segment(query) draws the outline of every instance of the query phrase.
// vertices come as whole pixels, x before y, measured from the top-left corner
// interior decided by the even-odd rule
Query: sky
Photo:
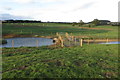
[[[113,22],[117,22],[118,20],[118,4],[119,0],[0,0],[0,18],[1,20],[12,19],[32,20],[39,20],[47,22],[47,21],[60,22],[80,22],[78,21],[83,20],[85,22],[89,22],[93,20],[94,19],[105,20],[109,20]]]

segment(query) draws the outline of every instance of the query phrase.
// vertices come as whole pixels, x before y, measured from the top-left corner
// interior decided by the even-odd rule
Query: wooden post
[[[65,35],[68,40],[69,40],[69,33],[68,35],[67,31]]]
[[[90,42],[88,38],[88,44],[89,46],[89,42]]]
[[[81,48],[83,44],[83,40],[81,39],[80,39],[80,44]]]
[[[36,46],[38,49],[38,40],[36,40]]]
[[[75,46],[76,44],[76,37],[75,39]]]
[[[12,48],[14,48],[14,40],[12,40]]]
[[[109,43],[107,42],[109,41],[107,37],[106,43]]]
[[[57,31],[56,36],[59,36],[58,32]]]
[[[61,44],[61,47],[64,47],[64,45],[62,37],[59,35],[59,39]]]
[[[72,36],[72,41],[74,41],[74,36]]]
[[[66,31],[66,37],[68,37],[68,33]]]
[[[62,39],[61,42],[61,47],[64,47],[64,44],[62,43],[64,43]]]

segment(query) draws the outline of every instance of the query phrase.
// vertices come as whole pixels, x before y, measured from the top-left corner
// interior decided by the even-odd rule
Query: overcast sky
[[[0,18],[3,19],[29,19],[45,21],[65,22],[79,22],[79,20],[84,20],[82,21],[87,22],[91,21],[96,18],[102,20],[110,20],[114,22],[118,21],[118,4],[119,0],[0,0]]]

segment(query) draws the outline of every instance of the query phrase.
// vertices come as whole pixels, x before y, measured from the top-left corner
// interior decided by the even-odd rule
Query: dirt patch
[[[118,75],[118,73],[112,72],[105,72],[103,76],[107,78],[118,77],[115,75]]]
[[[32,35],[22,35],[10,34],[6,34],[2,36],[4,37],[2,38],[8,38],[21,37],[32,37]]]
[[[17,69],[19,70],[23,70],[27,68],[27,66],[25,65],[23,66],[21,66]]]
[[[59,60],[44,60],[40,62],[49,63],[53,63],[57,66],[64,66],[64,65],[63,61]]]
[[[74,64],[77,66],[82,66],[82,62],[81,64],[80,61],[74,61]]]

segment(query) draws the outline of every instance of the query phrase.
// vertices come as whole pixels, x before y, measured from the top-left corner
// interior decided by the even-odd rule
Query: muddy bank
[[[7,34],[2,36],[4,39],[9,38],[23,37],[33,37],[44,38],[48,38],[52,39],[56,37],[52,36],[45,36],[33,35],[21,35],[11,34]]]
[[[7,34],[2,36],[4,39],[9,38],[23,37],[32,37],[45,38],[53,39],[54,41],[54,38],[57,38],[57,36],[46,36],[32,35],[21,35],[11,34]],[[92,43],[96,43],[107,42],[120,41],[120,39],[83,39],[84,44],[85,43],[89,43],[87,42]],[[75,36],[73,37],[79,38],[83,38],[83,36],[79,36]],[[56,45],[61,43],[57,42]],[[88,37],[86,36],[84,36],[84,37]],[[54,43],[54,45],[55,45],[55,44]]]

